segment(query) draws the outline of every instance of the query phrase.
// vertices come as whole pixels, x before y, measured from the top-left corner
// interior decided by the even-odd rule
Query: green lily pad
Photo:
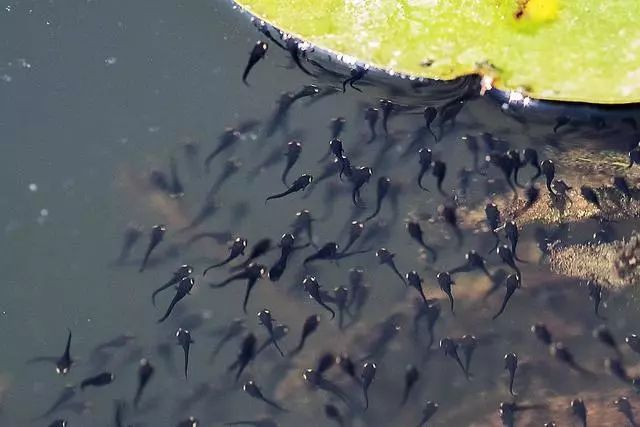
[[[284,32],[320,48],[385,70],[417,77],[446,80],[474,73],[484,75],[483,85],[507,91],[518,90],[529,96],[541,99],[609,104],[639,103],[640,97],[640,0],[630,0],[237,0],[238,4],[252,14]]]

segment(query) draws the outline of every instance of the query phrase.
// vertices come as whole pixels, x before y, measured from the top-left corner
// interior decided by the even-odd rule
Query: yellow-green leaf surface
[[[257,17],[285,32],[321,48],[379,68],[403,74],[434,79],[452,79],[472,72],[488,76],[485,81],[502,90],[520,90],[534,98],[611,104],[640,102],[640,0],[237,0],[238,4]]]

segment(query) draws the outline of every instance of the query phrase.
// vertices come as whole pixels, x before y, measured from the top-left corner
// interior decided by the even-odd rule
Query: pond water
[[[451,314],[434,276],[463,263],[467,250],[478,249],[492,273],[504,267],[495,254],[486,255],[494,238],[475,223],[461,219],[464,241],[459,248],[451,231],[435,212],[459,186],[457,172],[473,163],[461,137],[489,132],[514,148],[535,147],[541,159],[571,156],[571,148],[628,150],[638,139],[630,120],[613,119],[604,125],[589,112],[554,134],[555,111],[540,110],[519,121],[501,111],[499,101],[471,99],[452,124],[446,123],[437,144],[428,133],[404,154],[412,138],[423,129],[422,106],[446,103],[428,90],[410,97],[416,108],[399,108],[408,98],[403,93],[388,123],[389,137],[377,122],[377,137],[368,145],[370,132],[363,112],[387,91],[362,82],[362,91],[330,92],[341,78],[305,76],[274,43],[249,76],[250,88],[240,78],[251,48],[262,35],[226,1],[193,2],[181,1],[128,2],[116,1],[11,1],[0,12],[0,143],[2,147],[0,222],[3,227],[0,302],[0,424],[8,426],[47,425],[57,418],[67,419],[70,426],[113,425],[115,401],[127,401],[124,425],[175,425],[192,415],[208,426],[269,416],[281,426],[326,426],[336,422],[325,418],[323,407],[329,401],[339,408],[347,425],[417,425],[426,399],[440,404],[429,426],[500,425],[498,403],[510,400],[503,365],[504,353],[517,352],[521,364],[515,384],[518,404],[548,404],[546,408],[516,414],[524,426],[556,419],[562,426],[575,421],[567,408],[572,398],[583,398],[596,425],[623,425],[624,419],[611,406],[612,399],[626,393],[639,411],[632,388],[605,372],[602,360],[616,355],[590,335],[604,320],[595,317],[583,280],[552,274],[535,243],[533,226],[522,224],[518,254],[529,262],[522,264],[522,284],[499,319],[491,320],[502,300],[503,290],[485,301],[482,296],[491,283],[479,272],[455,276],[456,317]],[[303,267],[302,260],[314,252],[312,247],[294,253],[280,281],[259,280],[250,298],[247,316],[241,311],[245,285],[239,281],[219,290],[207,285],[231,274],[221,267],[202,277],[203,268],[227,256],[227,239],[202,239],[187,248],[183,243],[200,231],[246,237],[250,247],[265,236],[277,243],[302,208],[314,214],[313,233],[318,244],[334,241],[345,246],[349,221],[366,218],[375,208],[377,180],[388,175],[394,186],[378,217],[364,225],[369,242],[353,246],[366,251],[335,262],[320,261]],[[289,181],[306,172],[318,178],[331,160],[320,160],[328,149],[330,119],[345,117],[344,147],[354,164],[372,166],[374,175],[361,191],[366,208],[353,208],[350,184],[333,174],[316,187],[265,204],[265,197],[285,190],[281,180],[287,141],[301,141],[302,155],[289,174]],[[296,346],[305,317],[319,313],[321,325],[297,356],[282,358],[270,347],[248,367],[238,384],[226,368],[234,361],[242,339],[233,338],[212,362],[210,356],[221,334],[235,318],[246,318],[246,326],[262,343],[268,335],[255,314],[266,307],[290,332],[280,343],[287,352]],[[349,269],[363,268],[370,293],[359,320],[343,331],[303,290],[304,274],[314,274],[325,291],[349,284]],[[301,373],[326,352],[350,352],[359,370],[365,359],[377,363],[377,375],[370,388],[370,409],[363,411],[361,389],[334,367],[326,376],[348,394],[351,407],[325,391],[304,386]],[[438,299],[443,310],[435,329],[436,343],[429,351],[425,321],[413,332],[412,319],[417,291],[405,287],[387,266],[378,264],[374,251],[384,246],[396,253],[395,262],[402,273],[415,269],[423,277],[426,297]],[[638,356],[622,343],[624,336],[635,332],[639,317],[633,289],[608,292],[602,311],[621,348],[630,375],[639,370]],[[186,262],[194,267],[195,287],[164,323],[157,323],[175,292],[160,293],[154,308],[150,294]],[[459,195],[460,215],[483,207],[489,194],[509,194],[500,171],[490,166],[488,176],[473,175],[467,196]],[[528,330],[535,322],[543,322],[595,376],[575,374],[550,355]],[[468,382],[454,362],[435,347],[442,336],[458,337],[473,333],[478,339]],[[331,96],[301,99],[292,104],[285,125],[266,135],[280,95],[314,83]],[[441,196],[429,171],[424,180],[430,192],[421,191],[416,184],[418,147],[427,147],[448,166]],[[219,209],[201,224],[186,230],[230,158],[240,166],[213,197]],[[41,416],[65,390],[104,370],[116,376],[109,386],[79,390],[55,412]],[[426,242],[438,251],[437,263],[425,262],[404,228],[408,216],[421,219]],[[149,183],[152,170],[169,175],[173,157],[185,196],[173,199]],[[71,372],[60,377],[51,363],[34,363],[31,358],[62,355],[68,329],[73,330]],[[136,410],[130,406],[137,386],[138,361],[144,356],[157,368]],[[154,224],[166,224],[167,232],[143,273],[137,272]],[[274,411],[241,390],[248,378],[289,410],[285,414]],[[245,127],[236,142],[204,168],[203,163],[228,127]],[[406,364],[418,366],[422,375],[405,407],[399,408]],[[192,337],[188,381],[182,374],[182,351],[174,338],[178,327],[190,329]],[[126,230],[134,226],[144,232],[125,262],[116,262]],[[566,242],[585,242],[597,228],[596,219],[571,226]],[[398,326],[389,343],[374,342],[383,323]],[[626,220],[613,224],[618,238],[629,236],[636,223]],[[122,335],[132,336],[123,346],[96,351],[96,347]],[[278,247],[258,260],[270,267],[278,258]],[[638,119],[637,110],[621,116]]]

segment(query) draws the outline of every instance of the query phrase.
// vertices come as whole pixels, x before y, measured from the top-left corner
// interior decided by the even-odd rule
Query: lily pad
[[[237,0],[238,4],[253,15],[290,35],[336,55],[347,62],[357,62],[399,74],[432,79],[447,80],[474,73],[486,76],[483,80],[485,88],[493,87],[506,91],[518,91],[537,99],[608,104],[640,103],[640,1],[634,0],[315,0]]]

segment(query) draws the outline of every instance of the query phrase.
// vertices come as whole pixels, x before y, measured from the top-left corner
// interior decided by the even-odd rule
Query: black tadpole
[[[236,384],[242,374],[244,370],[248,365],[254,358],[256,353],[256,345],[257,341],[256,336],[251,333],[246,335],[241,344],[240,350],[237,357],[235,362],[230,366],[228,370],[230,371],[237,368],[235,379]]]
[[[431,401],[427,401],[422,411],[422,416],[419,422],[416,427],[421,427],[425,426],[428,422],[435,414],[439,408],[439,404],[435,402]]]
[[[265,397],[260,388],[256,385],[254,381],[249,381],[243,385],[243,390],[250,396],[256,399],[260,400],[264,402],[270,406],[282,412],[286,412],[286,409],[285,409],[274,401]]]
[[[377,368],[375,363],[371,362],[366,362],[363,366],[361,376],[361,380],[363,392],[365,403],[365,410],[367,410],[369,406],[369,397],[368,392],[369,388],[375,377]]]
[[[454,299],[452,291],[452,287],[455,283],[448,272],[439,272],[436,277],[440,288],[447,296],[450,302],[450,307],[451,313],[455,315],[454,308]]]
[[[286,159],[286,163],[285,167],[281,176],[281,180],[284,185],[288,186],[287,182],[287,178],[290,170],[295,164],[299,158],[302,150],[302,144],[297,141],[291,141],[287,144]]]
[[[465,254],[465,258],[466,262],[458,267],[449,270],[449,274],[455,274],[461,272],[469,272],[476,269],[481,270],[491,281],[493,278],[486,266],[486,262],[484,258],[475,250],[471,250]]]
[[[194,342],[189,331],[183,328],[179,328],[176,333],[177,343],[182,347],[184,355],[184,371],[185,379],[187,379],[188,375],[189,356],[190,352],[190,347]]]
[[[430,191],[422,185],[422,180],[425,174],[430,170],[432,163],[432,151],[427,148],[422,148],[418,151],[420,170],[417,179],[418,187],[424,191]]]
[[[405,275],[405,281],[408,285],[412,287],[418,291],[424,303],[428,306],[429,304],[428,300],[427,300],[422,286],[423,280],[414,269]]]
[[[348,241],[341,253],[344,254],[346,253],[362,234],[364,230],[364,223],[357,221],[352,221],[349,227],[349,236]]]
[[[369,69],[357,65],[357,67],[351,70],[349,78],[345,79],[342,83],[343,92],[346,92],[346,86],[348,83],[350,87],[359,92],[363,91],[354,85],[354,84],[363,79]]]
[[[175,285],[180,282],[180,280],[189,276],[193,273],[193,267],[186,264],[179,267],[173,274],[172,278],[167,282],[163,285],[155,290],[152,294],[152,303],[155,307],[155,299],[157,294]]]
[[[531,184],[537,180],[542,174],[542,171],[539,162],[538,154],[536,150],[531,148],[525,148],[522,153],[523,163],[528,164],[536,169],[535,175],[530,178],[529,183]]]
[[[145,269],[149,258],[151,254],[154,249],[163,239],[167,229],[165,225],[159,224],[161,225],[154,225],[152,228],[149,243],[138,272],[143,272]]]
[[[615,351],[617,357],[622,360],[623,356],[617,343],[613,335],[609,329],[604,325],[602,325],[594,329],[593,334],[594,338],[598,339],[602,343],[610,348]]]
[[[587,287],[589,294],[589,298],[593,301],[594,307],[594,312],[597,317],[604,320],[606,318],[600,315],[599,310],[603,295],[603,289],[601,285],[590,279],[587,283]]]
[[[432,259],[431,261],[434,262],[437,260],[437,254],[435,250],[429,246],[424,242],[423,233],[420,224],[416,221],[408,221],[406,224],[406,229],[411,238],[419,244],[426,252],[430,254]]]
[[[253,47],[247,64],[243,72],[242,76],[242,80],[245,85],[248,85],[247,78],[251,70],[256,64],[260,60],[265,57],[268,49],[268,44],[263,41],[258,41]]]
[[[159,319],[158,318],[158,323],[162,323],[167,319],[178,302],[188,295],[193,287],[195,283],[194,279],[190,277],[185,277],[179,281],[176,287],[176,293],[173,298],[164,315]]]
[[[371,143],[376,139],[377,135],[375,128],[379,115],[379,110],[373,107],[369,107],[365,112],[365,119],[369,126],[370,133],[370,137],[367,142],[367,145]]]
[[[280,245],[281,250],[281,254],[279,258],[272,266],[269,270],[268,275],[270,280],[274,282],[279,280],[283,274],[287,266],[288,260],[291,254],[296,250],[300,248],[308,246],[309,244],[298,247],[295,246],[295,236],[289,233],[285,233],[281,238]]]
[[[571,411],[574,416],[579,419],[583,427],[587,427],[587,409],[584,403],[581,399],[575,399],[571,401],[570,406]]]
[[[453,205],[444,204],[446,205],[438,205],[437,211],[440,217],[452,229],[456,237],[457,247],[461,247],[464,239],[463,234],[461,230],[458,225],[458,221],[457,216],[456,207]]]
[[[436,178],[436,182],[437,188],[441,195],[446,196],[446,194],[442,188],[442,184],[445,178],[447,169],[446,165],[443,161],[435,160],[432,164],[432,175]]]
[[[505,364],[504,369],[508,371],[509,375],[509,392],[513,397],[515,394],[513,391],[513,387],[515,376],[516,371],[518,366],[518,356],[514,353],[509,353],[504,356],[504,360]]]
[[[402,398],[400,405],[401,407],[405,405],[409,398],[410,393],[414,386],[420,378],[420,372],[414,365],[408,364],[405,369],[404,384],[404,388]]]
[[[625,417],[629,422],[632,427],[636,427],[637,423],[634,416],[632,407],[630,403],[628,397],[622,396],[613,401],[613,404],[620,413],[625,416]]]
[[[570,368],[575,371],[581,374],[591,376],[593,375],[593,373],[580,365],[576,362],[574,358],[572,353],[568,350],[564,344],[560,342],[557,342],[550,345],[550,353],[558,360],[566,364]]]
[[[238,237],[233,240],[230,246],[229,251],[229,255],[225,259],[218,263],[211,265],[204,269],[203,276],[204,276],[212,269],[220,267],[227,264],[234,259],[244,254],[244,252],[247,246],[247,238]]]
[[[138,376],[138,383],[136,391],[133,402],[134,407],[137,408],[144,391],[155,371],[155,369],[151,363],[146,359],[144,358],[139,361]]]
[[[496,241],[489,253],[491,253],[496,250],[500,244],[500,240],[496,230],[499,228],[501,220],[501,215],[499,210],[497,206],[493,203],[487,203],[485,206],[485,215],[488,227],[489,227],[489,232],[494,236]]]
[[[367,183],[368,183],[373,173],[371,167],[361,166],[363,167],[350,168],[349,178],[353,186],[352,191],[352,201],[355,207],[362,207],[360,193],[361,188]]]
[[[274,328],[273,324],[275,320],[272,316],[270,310],[265,309],[258,312],[258,318],[260,322],[266,329],[269,335],[270,340],[273,345],[283,358],[284,354],[278,344],[274,334]]]
[[[497,250],[497,254],[504,263],[514,270],[515,270],[519,277],[522,277],[521,271],[517,266],[514,258],[513,253],[509,247],[505,245],[500,245]]]
[[[331,137],[332,139],[336,139],[340,137],[340,136],[343,131],[346,124],[346,119],[343,117],[336,117],[331,119],[330,123]]]
[[[541,323],[537,323],[531,326],[531,331],[536,337],[539,340],[546,345],[551,345],[552,341],[552,336],[545,324]]]
[[[394,110],[394,103],[387,99],[380,99],[379,104],[383,114],[382,121],[382,126],[385,133],[388,137],[389,132],[388,131],[388,121],[391,115]]]
[[[391,179],[385,176],[383,176],[378,179],[377,186],[377,192],[376,207],[375,211],[364,220],[365,222],[370,220],[374,218],[378,215],[380,211],[382,206],[382,202],[386,196],[388,192],[391,185]]]
[[[331,314],[331,319],[335,319],[335,311],[324,302],[320,290],[320,286],[317,280],[314,276],[306,276],[303,281],[302,284],[305,290],[313,300],[315,300],[317,303]]]
[[[121,264],[125,263],[128,259],[131,251],[133,247],[139,240],[143,234],[141,230],[137,226],[129,225],[125,230],[122,244],[121,249],[116,261],[117,264]]]
[[[540,166],[541,170],[545,177],[546,181],[546,186],[550,194],[555,194],[551,187],[551,183],[552,184],[555,177],[555,165],[552,160],[547,159],[541,162]]]
[[[315,77],[315,75],[306,69],[302,64],[300,60],[300,54],[299,41],[293,38],[287,38],[285,41],[285,48],[289,53],[291,58],[297,67],[306,74],[310,76]]]
[[[446,337],[440,340],[440,347],[444,352],[445,356],[452,358],[457,364],[467,379],[469,379],[469,376],[460,358],[457,350],[459,346],[450,338]]]
[[[509,300],[517,289],[520,287],[520,279],[518,274],[512,274],[507,277],[505,281],[506,291],[502,304],[499,310],[492,318],[493,321],[498,318],[504,311]]]
[[[600,202],[599,197],[595,190],[589,186],[583,184],[580,188],[580,192],[582,196],[588,203],[592,204],[599,209],[603,209]]]
[[[296,348],[291,351],[290,355],[293,356],[299,353],[303,348],[306,341],[308,337],[316,331],[320,323],[320,317],[317,315],[310,315],[304,322],[300,340]]]
[[[298,191],[304,191],[307,186],[312,183],[313,177],[308,174],[304,174],[295,180],[292,184],[286,191],[279,193],[270,196],[265,199],[265,204],[270,200],[281,198]]]
[[[394,260],[395,254],[391,252],[385,248],[381,248],[376,252],[376,256],[380,265],[384,264],[390,267],[397,277],[399,277],[403,284],[403,285],[407,285],[404,278],[396,266]]]

